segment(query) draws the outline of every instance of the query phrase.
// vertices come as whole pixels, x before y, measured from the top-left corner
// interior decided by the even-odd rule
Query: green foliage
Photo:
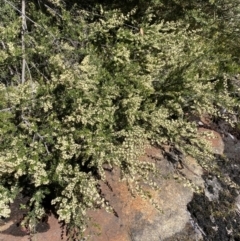
[[[28,30],[25,34],[26,58],[27,66],[24,84],[20,82],[21,62],[21,23],[19,13],[5,0],[0,12],[6,12],[8,16],[1,14],[0,32],[2,39],[0,53],[1,84],[0,89],[0,216],[10,215],[8,205],[20,191],[31,198],[28,204],[29,214],[25,220],[30,227],[45,214],[44,205],[49,200],[62,221],[69,225],[77,226],[81,234],[87,226],[86,210],[104,207],[111,209],[99,193],[99,180],[105,180],[105,170],[120,167],[122,179],[127,181],[131,189],[137,183],[137,193],[141,193],[139,179],[152,184],[148,174],[156,171],[151,164],[138,161],[138,157],[144,152],[144,147],[148,142],[159,145],[166,144],[176,145],[184,152],[196,157],[200,161],[208,158],[209,154],[197,138],[196,124],[189,122],[186,116],[207,113],[218,116],[220,108],[225,108],[228,113],[238,104],[229,91],[228,81],[229,77],[239,72],[239,59],[235,48],[240,48],[231,37],[237,39],[238,35],[233,29],[240,26],[238,20],[232,20],[233,12],[222,7],[232,1],[204,1],[205,3],[186,1],[139,1],[127,1],[129,5],[117,2],[99,4],[94,2],[85,6],[73,1],[48,1],[45,5],[41,2],[27,1]],[[179,14],[172,14],[180,9]],[[239,6],[234,10],[239,11]]]

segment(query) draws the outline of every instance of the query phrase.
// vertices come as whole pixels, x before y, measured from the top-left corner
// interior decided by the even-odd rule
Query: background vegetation
[[[86,216],[86,210],[104,207],[111,209],[100,194],[99,180],[105,180],[105,171],[120,166],[122,179],[126,180],[132,190],[141,195],[141,187],[132,188],[133,184],[139,181],[139,177],[154,186],[148,176],[149,172],[156,172],[153,165],[138,161],[138,156],[142,154],[147,143],[158,145],[168,144],[176,146],[184,153],[192,155],[200,161],[206,159],[209,154],[197,138],[197,124],[190,122],[188,117],[192,115],[197,116],[207,113],[213,116],[230,117],[235,112],[239,112],[239,92],[231,78],[239,73],[239,55],[240,7],[237,0],[201,0],[197,1],[183,0],[159,0],[91,1],[61,0],[32,1],[1,0],[0,7],[0,200],[0,216],[7,217],[10,211],[8,206],[20,192],[30,198],[26,206],[28,213],[24,221],[30,228],[45,215],[47,205],[52,205],[61,220],[71,227],[77,228],[80,235],[88,223]]]

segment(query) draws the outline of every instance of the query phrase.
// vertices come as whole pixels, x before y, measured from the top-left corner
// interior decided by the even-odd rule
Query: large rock
[[[187,226],[188,232],[191,230],[196,240],[200,240],[200,236],[191,225],[190,218],[187,208],[187,203],[191,201],[193,194],[193,189],[185,185],[187,181],[176,179],[178,175],[174,175],[174,168],[170,162],[163,158],[159,149],[153,147],[146,150],[146,154],[145,159],[150,159],[148,161],[157,160],[157,165],[161,173],[161,175],[155,180],[158,184],[161,190],[157,191],[149,190],[162,211],[160,212],[147,200],[145,200],[138,196],[134,198],[129,191],[127,185],[122,182],[118,182],[118,176],[116,172],[114,174],[108,173],[107,178],[109,184],[111,188],[104,184],[101,186],[106,198],[113,207],[116,213],[115,214],[110,214],[103,210],[98,210],[89,214],[93,218],[94,222],[99,224],[98,229],[92,227],[88,229],[87,233],[93,235],[91,240],[96,241],[129,241],[156,241],[163,240],[183,231]],[[198,178],[192,176],[193,175],[190,170],[188,174],[193,180],[195,179],[195,185],[203,185],[203,181],[200,181],[202,172],[194,159],[189,158],[189,168],[196,168],[195,171],[199,173]],[[100,233],[98,236],[94,236],[98,231]]]

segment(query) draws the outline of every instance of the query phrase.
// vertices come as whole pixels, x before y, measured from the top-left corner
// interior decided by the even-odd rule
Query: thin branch
[[[46,150],[47,154],[50,155],[50,153],[48,149],[48,147],[45,141],[44,142],[44,138],[38,133],[35,134],[42,140]]]
[[[42,29],[47,32],[55,39],[54,33],[53,35],[49,30],[48,30],[44,28],[44,27],[40,25],[30,18],[25,14],[24,13],[24,17],[38,27]],[[7,0],[3,0],[8,4],[14,9],[22,15],[23,15],[22,11],[20,10],[13,4],[9,1]]]
[[[21,83],[23,84],[25,81],[25,76],[26,64],[25,47],[25,32],[27,31],[26,20],[26,13],[25,15],[26,9],[26,4],[25,0],[22,0],[22,31],[21,35],[22,41],[22,68]]]
[[[48,8],[57,15],[61,18],[63,17],[58,13],[56,13],[58,12],[46,4],[43,5]]]
[[[32,67],[36,69],[35,70],[46,80],[49,81],[49,80],[38,68],[34,62],[31,62]]]
[[[7,112],[12,110],[14,108],[4,108],[6,109],[1,109],[0,112]]]

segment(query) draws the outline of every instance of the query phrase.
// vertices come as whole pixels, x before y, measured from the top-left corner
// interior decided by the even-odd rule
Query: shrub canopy
[[[57,0],[39,1],[26,1],[26,16],[22,12],[22,7],[17,0],[5,0],[1,2],[0,19],[0,159],[0,216],[6,217],[10,214],[9,205],[20,192],[31,198],[27,204],[28,215],[25,220],[30,226],[45,214],[46,203],[50,202],[57,212],[59,218],[71,227],[77,227],[80,234],[87,226],[86,210],[107,206],[105,200],[101,197],[98,182],[105,179],[105,169],[120,167],[122,178],[130,185],[139,181],[139,177],[152,185],[148,172],[155,172],[154,165],[138,161],[138,156],[144,152],[144,146],[148,143],[160,145],[167,144],[177,146],[184,153],[192,155],[200,161],[207,158],[209,154],[197,138],[197,125],[189,121],[187,116],[205,113],[218,117],[222,112],[230,114],[239,104],[233,94],[239,93],[228,80],[239,72],[239,24],[240,8],[236,1],[230,0],[213,1],[166,0],[137,1],[133,0],[117,1],[91,1],[85,2]],[[26,62],[25,73],[21,72],[23,60]],[[22,32],[24,16],[27,28]],[[136,189],[137,193],[141,193],[141,189]]]

